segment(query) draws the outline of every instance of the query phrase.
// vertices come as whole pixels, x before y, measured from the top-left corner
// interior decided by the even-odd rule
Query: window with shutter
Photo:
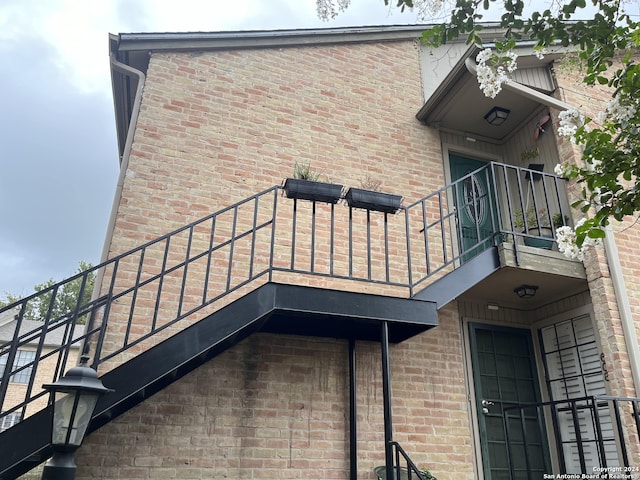
[[[602,369],[602,364],[590,315],[586,314],[540,329],[541,347],[545,364],[546,383],[551,401],[572,400],[589,396],[606,395],[606,384]],[[606,403],[596,405],[582,400],[578,405],[577,415],[582,449],[589,469],[600,464],[599,440],[604,444],[604,453],[608,466],[619,466],[611,413]],[[580,467],[578,437],[572,411],[568,408],[569,404],[560,404],[558,415],[566,465],[567,473],[584,473]],[[601,428],[601,440],[599,438],[596,424],[598,416]]]

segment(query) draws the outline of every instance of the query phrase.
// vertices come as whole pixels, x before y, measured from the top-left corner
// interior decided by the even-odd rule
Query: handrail
[[[533,409],[540,420],[547,414],[552,427],[559,473],[564,474],[592,472],[614,472],[616,468],[626,468],[629,472],[630,464],[627,442],[628,434],[640,436],[640,398],[599,395],[588,395],[584,397],[534,403],[526,403],[503,406],[503,414],[509,466],[512,479],[514,476],[514,468],[511,449],[513,442],[521,442],[526,445],[528,432],[525,426],[525,412]],[[571,471],[566,451],[576,452],[578,456],[579,470]],[[544,422],[538,421],[538,431],[533,434],[537,439],[546,437]],[[622,413],[624,404],[628,404],[630,409],[626,418],[631,418],[631,424],[624,423]],[[522,437],[515,438],[510,421],[520,422],[519,432]],[[625,436],[625,430],[635,425],[635,433],[628,432]],[[590,444],[594,451],[589,455],[585,451]],[[622,464],[614,464],[621,459]]]
[[[422,472],[409,457],[405,450],[401,447],[399,443],[395,441],[388,442],[392,447],[394,463],[392,466],[394,475],[392,478],[400,479],[405,477],[400,477],[401,468],[406,468],[407,480],[411,480],[415,477],[416,480],[425,480],[425,476]]]
[[[0,314],[14,309],[17,315],[12,339],[0,345],[0,363],[5,363],[0,384],[0,417],[17,412],[23,418],[42,406],[44,394],[35,383],[53,383],[68,369],[73,348],[90,355],[92,366],[97,369],[109,362],[124,361],[152,337],[220,301],[256,282],[268,282],[285,272],[289,282],[292,274],[369,283],[405,289],[410,298],[426,285],[426,280],[453,270],[468,258],[497,243],[506,233],[515,238],[531,233],[518,233],[511,217],[520,199],[523,206],[527,195],[522,189],[525,176],[540,175],[551,187],[534,194],[533,201],[551,207],[561,196],[559,179],[552,175],[497,163],[490,163],[416,202],[402,207],[396,215],[314,202],[283,199],[283,187],[275,186],[179,228],[0,309]],[[53,308],[60,291],[71,282],[80,282],[81,288],[72,310],[56,316]],[[10,405],[5,403],[10,377],[21,372],[30,376],[24,398]],[[101,288],[88,303],[81,302],[89,275],[97,275]],[[30,322],[27,313],[37,302],[47,302],[49,307],[42,322]],[[35,360],[16,365],[17,350],[35,345]],[[477,223],[468,229],[464,224],[463,215],[474,218],[488,217],[487,227]],[[42,362],[54,363],[51,376],[43,379]],[[492,186],[482,191],[475,187],[482,183]],[[59,337],[54,346],[49,339],[54,336]],[[86,323],[83,330],[77,323]]]

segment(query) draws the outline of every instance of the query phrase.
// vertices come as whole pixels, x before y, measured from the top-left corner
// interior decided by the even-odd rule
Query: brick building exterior
[[[299,288],[286,299],[296,311],[247,335],[228,334],[224,346],[173,378],[93,431],[76,455],[79,478],[280,478],[375,479],[374,468],[384,463],[389,430],[414,463],[442,480],[540,477],[544,473],[592,473],[597,468],[640,464],[638,432],[625,414],[618,432],[615,407],[628,414],[633,402],[612,399],[636,397],[638,299],[635,224],[614,225],[604,248],[589,252],[584,263],[566,259],[558,250],[527,245],[532,237],[547,238],[514,222],[518,209],[533,209],[536,222],[555,233],[551,214],[574,216],[568,206],[578,187],[551,174],[559,161],[579,161],[580,151],[553,132],[558,110],[568,103],[588,113],[600,110],[610,94],[603,90],[585,91],[575,72],[560,67],[560,52],[539,61],[522,46],[516,83],[492,100],[483,98],[468,62],[476,52],[457,42],[431,51],[418,43],[419,26],[354,29],[196,34],[124,34],[111,36],[111,60],[122,169],[104,256],[112,259],[169,232],[188,226],[167,240],[103,268],[99,297],[106,297],[125,280],[137,288],[109,306],[99,373],[106,379],[124,365],[240,305],[270,283]],[[373,178],[384,192],[403,195],[403,205],[395,215],[287,197],[279,187],[299,163],[318,170],[323,181],[354,188]],[[337,292],[354,305],[355,313],[331,318]],[[509,114],[503,125],[488,125],[486,114],[496,106]],[[388,352],[379,324],[393,328]],[[368,301],[393,306],[378,313],[367,310]],[[171,271],[167,265],[186,257],[188,266]],[[426,312],[424,319],[406,319],[406,310]],[[120,350],[123,340],[140,339],[131,349]],[[533,296],[517,294],[519,286],[533,288]],[[150,338],[142,337],[164,322],[166,327]],[[390,385],[385,385],[385,360],[389,363]],[[159,284],[154,273],[170,271]]]

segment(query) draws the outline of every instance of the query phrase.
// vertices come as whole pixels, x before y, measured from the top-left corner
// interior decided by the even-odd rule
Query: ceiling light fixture
[[[534,285],[528,285],[524,284],[513,289],[519,298],[530,298],[535,296],[537,291],[539,287]]]
[[[485,114],[484,119],[490,124],[496,126],[502,125],[506,121],[510,114],[510,110],[501,107],[495,106],[490,111]]]

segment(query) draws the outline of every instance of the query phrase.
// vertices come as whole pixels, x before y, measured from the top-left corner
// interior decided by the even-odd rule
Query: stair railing
[[[179,328],[178,322],[198,320],[192,316],[199,311],[199,318],[249,289],[259,286],[256,282],[312,283],[309,278],[326,277],[337,288],[345,288],[340,282],[367,282],[388,287],[394,294],[411,296],[426,285],[426,279],[447,273],[470,256],[496,243],[504,231],[506,211],[507,232],[517,236],[507,219],[519,203],[524,204],[526,197],[521,179],[532,172],[525,169],[492,163],[401,209],[396,215],[349,208],[339,205],[284,199],[281,186],[273,187],[112,258],[103,263],[0,309],[0,315],[13,311],[16,319],[9,340],[0,344],[0,419],[14,413],[23,418],[45,406],[47,399],[39,385],[54,382],[72,365],[76,364],[80,351],[90,355],[92,368],[107,370],[171,334],[171,328]],[[69,312],[55,313],[63,287],[72,282],[80,284],[73,308]],[[477,219],[482,213],[491,216],[488,229],[476,224],[465,231],[460,219],[461,211]],[[28,378],[21,398],[7,397],[10,379]],[[81,301],[91,274],[97,277],[93,298],[88,302]],[[554,203],[548,197],[561,195],[558,190],[548,189],[538,194],[539,202]],[[26,362],[21,359],[21,350],[32,350],[36,352]],[[492,187],[482,192],[474,187],[480,179]],[[32,311],[45,311],[44,318],[34,319]],[[463,237],[472,239],[465,244],[457,239]]]
[[[414,463],[404,449],[395,441],[388,442],[392,449],[393,464],[389,466],[392,473],[391,478],[403,480],[425,480],[425,476],[421,469]],[[385,478],[388,478],[388,471],[385,467]]]

